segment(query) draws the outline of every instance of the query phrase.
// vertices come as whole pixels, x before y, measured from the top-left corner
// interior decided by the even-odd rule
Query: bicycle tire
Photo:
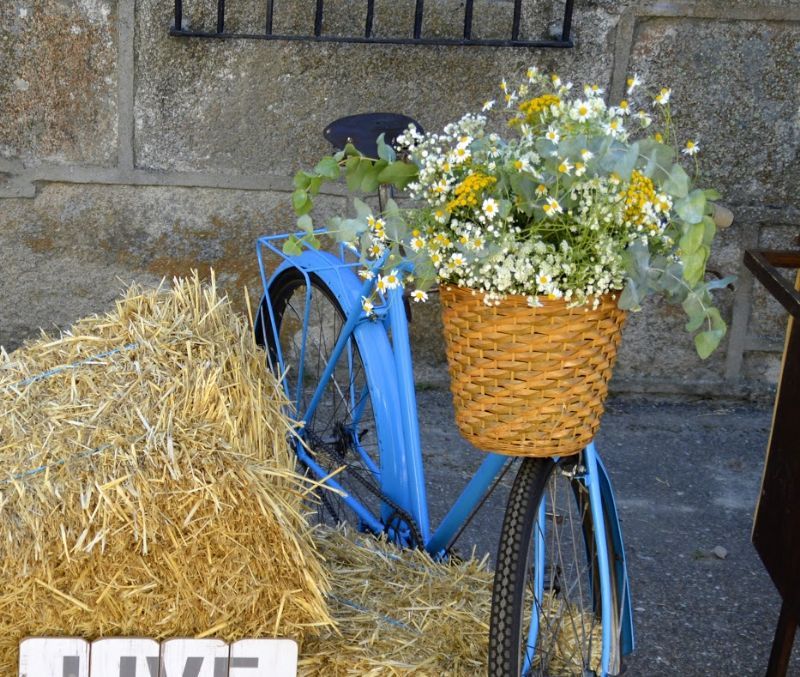
[[[527,458],[521,464],[510,494],[504,519],[498,552],[492,598],[489,652],[489,677],[588,675],[603,675],[600,665],[602,649],[601,599],[598,564],[594,543],[594,526],[586,487],[575,475],[582,455],[559,460]],[[619,618],[616,573],[610,565],[612,597],[612,648],[608,675],[621,671]],[[543,500],[545,505],[544,550],[541,590],[536,592],[535,573],[537,520]],[[529,647],[529,633],[534,611],[539,621],[539,629]],[[611,549],[609,519],[604,515],[604,529]],[[611,551],[608,558],[613,562],[614,555]]]
[[[362,358],[357,339],[353,336],[340,356],[318,406],[298,433],[303,442],[291,441],[301,463],[318,481],[334,474],[334,479],[346,493],[372,516],[377,524],[367,524],[339,493],[322,489],[316,493],[317,522],[332,525],[348,523],[362,531],[382,533],[394,508],[389,507],[380,485],[380,444],[382,429],[380,418],[372,407],[372,377]],[[296,268],[288,268],[269,284],[269,300],[263,298],[256,318],[255,335],[257,344],[267,349],[270,363],[277,376],[284,378],[285,388],[296,406],[291,413],[296,419],[302,414],[319,382],[318,378],[346,321],[346,315],[334,293],[318,275],[306,274]],[[311,285],[308,331],[303,332],[307,286]],[[303,355],[303,384],[298,390],[299,356]],[[318,467],[314,470],[303,460],[303,453]],[[276,335],[283,360],[282,369],[279,365]],[[357,401],[346,401],[355,391],[359,392]],[[297,342],[298,334],[305,340],[305,349]],[[408,521],[395,518],[395,525]],[[272,317],[268,311],[267,302],[272,305]],[[401,538],[395,534],[389,534],[397,540]],[[410,540],[414,535],[403,534]]]

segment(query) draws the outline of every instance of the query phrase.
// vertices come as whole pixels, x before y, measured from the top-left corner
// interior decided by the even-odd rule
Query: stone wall
[[[745,247],[797,247],[800,201],[800,0],[745,2],[656,2],[576,0],[573,50],[345,44],[240,40],[218,41],[169,37],[172,0],[4,0],[0,11],[0,344],[11,350],[41,328],[66,327],[74,318],[106,308],[126,281],[156,284],[162,277],[212,267],[235,299],[259,287],[253,244],[256,235],[288,229],[293,221],[289,204],[292,175],[327,149],[320,130],[335,117],[370,110],[405,111],[433,130],[489,97],[501,78],[534,63],[579,82],[597,82],[618,100],[629,72],[641,73],[650,84],[670,84],[681,126],[699,135],[706,183],[718,186],[736,215],[734,226],[721,234],[710,268],[724,274],[739,273],[736,289],[717,296],[731,330],[720,352],[700,362],[683,330],[681,313],[657,301],[630,320],[614,384],[617,391],[742,396],[767,392],[777,377],[786,316],[740,266]],[[422,380],[441,379],[442,343],[430,328],[437,311],[433,305],[419,312],[414,331]],[[500,36],[511,17],[511,0],[475,0],[476,33]],[[457,35],[461,4],[455,0],[428,0],[425,19],[427,33]],[[414,1],[376,0],[376,28],[388,35],[410,27]],[[259,30],[265,3],[255,0],[228,0],[229,30]],[[357,0],[329,0],[326,31],[356,31]],[[309,20],[306,2],[277,0],[276,26],[289,31]],[[212,0],[184,0],[185,26],[210,29],[215,12]],[[559,2],[544,2],[523,22],[525,31],[547,33],[558,18]],[[345,209],[343,194],[334,188],[324,198],[327,211]]]

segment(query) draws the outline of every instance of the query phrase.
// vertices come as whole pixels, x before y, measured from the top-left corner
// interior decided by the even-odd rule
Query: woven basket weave
[[[599,424],[625,317],[610,296],[604,298],[597,309],[582,307],[569,308],[563,300],[543,300],[541,307],[531,308],[524,296],[509,296],[497,306],[487,306],[483,301],[483,294],[452,286],[442,286],[440,292],[447,354],[457,423],[463,437],[480,449],[517,456],[562,456],[577,453],[591,441]]]

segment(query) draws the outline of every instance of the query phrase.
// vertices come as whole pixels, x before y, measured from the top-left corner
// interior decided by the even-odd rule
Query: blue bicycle
[[[302,423],[294,447],[303,468],[332,491],[319,491],[319,517],[327,523],[347,522],[362,531],[384,536],[400,546],[423,548],[436,558],[447,557],[458,534],[513,459],[489,453],[436,530],[430,527],[408,331],[408,306],[399,287],[380,296],[370,317],[362,310],[362,298],[371,298],[375,280],[359,278],[359,257],[342,245],[333,253],[306,247],[300,254],[286,255],[282,246],[287,234],[259,238],[257,252],[264,292],[255,323],[256,341],[265,348],[270,366],[281,378],[295,419]],[[622,537],[609,477],[592,443],[581,454],[557,459],[524,459],[520,463],[507,505],[496,563],[490,630],[489,675],[611,675],[620,673],[623,656],[634,649],[631,604]],[[279,257],[280,264],[269,274],[266,269],[268,255]],[[373,140],[380,131],[370,128],[367,133]]]

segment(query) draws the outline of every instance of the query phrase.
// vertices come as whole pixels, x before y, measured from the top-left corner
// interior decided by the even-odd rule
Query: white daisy
[[[700,148],[696,141],[691,140],[687,140],[685,146],[681,152],[688,156],[693,156],[698,153]]]
[[[661,105],[665,105],[669,102],[671,94],[671,89],[667,88],[662,88],[659,93],[654,99],[654,103]]]
[[[632,75],[634,76],[628,78],[626,83],[627,87],[626,91],[629,96],[637,86],[641,85],[642,81],[637,74]]]
[[[425,302],[428,300],[428,296],[426,292],[421,290],[417,289],[413,291],[412,290],[411,295],[412,299],[416,302]]]
[[[546,215],[551,217],[558,213],[563,213],[563,210],[558,201],[551,197],[547,197],[545,206],[544,204],[543,209]]]

